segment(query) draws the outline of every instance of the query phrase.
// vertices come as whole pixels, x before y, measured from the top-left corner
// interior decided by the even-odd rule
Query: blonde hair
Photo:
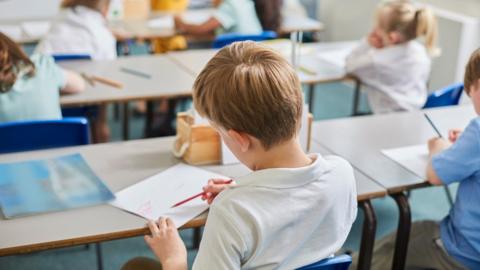
[[[425,46],[430,55],[435,56],[441,53],[436,43],[438,32],[437,20],[432,10],[426,7],[416,8],[412,2],[403,0],[394,0],[381,3],[376,16],[378,16],[383,12],[388,12],[388,15],[381,21],[379,26],[388,33],[393,32],[399,32],[405,39],[406,42],[424,36]]]
[[[464,90],[469,96],[471,86],[475,84],[480,78],[480,48],[479,48],[473,52],[466,66],[466,68],[464,78]]]
[[[276,145],[295,137],[300,127],[303,104],[303,98],[300,81],[295,71],[281,55],[264,45],[249,41],[235,43],[220,50],[208,63],[197,78],[193,87],[193,99],[195,108],[199,113],[227,130],[232,129],[240,132],[244,132],[260,140],[263,147],[267,150]]]
[[[101,11],[105,8],[109,8],[108,7],[110,3],[110,0],[63,0],[61,4],[62,9],[63,8],[72,8],[78,6],[84,6],[89,8],[93,10]]]
[[[16,43],[0,31],[0,93],[8,92],[12,87],[16,81],[19,76],[23,75],[30,77],[34,76],[35,72],[35,66],[33,63],[25,53]]]

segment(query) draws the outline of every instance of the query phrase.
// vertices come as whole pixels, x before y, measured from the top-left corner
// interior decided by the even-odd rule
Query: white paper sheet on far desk
[[[191,166],[183,164],[178,164],[158,174],[148,178],[115,194],[117,199],[111,203],[112,205],[151,220],[155,220],[162,216],[170,217],[178,228],[208,209],[208,204],[199,198],[193,200],[175,208],[170,208],[174,204],[201,192],[203,187],[210,178],[221,178],[226,179],[226,177],[221,175]]]
[[[403,167],[423,179],[426,179],[426,169],[428,162],[428,148],[426,144],[422,144],[420,145],[416,145],[398,148],[390,149],[386,149],[381,151],[382,153],[394,161],[398,163]]]

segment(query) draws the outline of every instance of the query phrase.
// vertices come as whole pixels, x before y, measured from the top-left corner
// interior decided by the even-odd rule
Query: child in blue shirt
[[[37,120],[58,119],[62,118],[59,100],[60,93],[73,93],[81,91],[85,88],[84,80],[77,74],[71,71],[63,70],[55,64],[52,57],[39,54],[34,54],[29,58],[21,49],[18,45],[0,31],[0,122],[4,122],[28,120]]]
[[[449,135],[449,142],[440,138],[434,138],[429,141],[429,148],[432,158],[427,170],[427,176],[431,184],[438,185],[460,182],[455,203],[448,216],[444,218],[440,224],[440,238],[448,254],[469,269],[480,269],[480,117],[475,117],[464,131],[452,130]],[[476,113],[480,115],[480,49],[477,49],[472,55],[466,68],[464,85],[465,91],[472,100]]]
[[[448,141],[438,137],[430,139],[428,143],[430,160],[427,170],[427,181],[433,185],[441,185],[460,182],[456,200],[449,214],[439,223],[435,221],[426,221],[414,222],[412,225],[405,268],[446,270],[455,269],[480,269],[480,117],[475,117],[464,131],[450,130]],[[480,116],[480,49],[477,49],[472,55],[466,69],[464,85],[465,91],[472,99],[476,111]],[[392,256],[395,244],[396,231],[376,242],[371,269],[389,269],[392,265]],[[356,269],[357,253],[353,257],[353,263],[351,269]]]

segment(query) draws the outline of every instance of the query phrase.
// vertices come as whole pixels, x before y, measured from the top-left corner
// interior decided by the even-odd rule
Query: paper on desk
[[[111,203],[112,205],[150,220],[155,220],[162,216],[166,216],[171,218],[177,227],[180,227],[203,212],[208,209],[208,204],[199,198],[195,199],[180,206],[173,208],[171,206],[202,191],[202,188],[210,178],[220,178],[227,179],[227,177],[198,168],[183,164],[178,164],[164,171],[116,193],[116,200]]]
[[[174,28],[174,23],[173,16],[162,16],[164,17],[160,17],[149,20],[147,24],[150,28],[172,29]]]
[[[30,37],[41,37],[47,34],[52,24],[48,21],[26,21],[21,24],[21,26],[25,33]]]
[[[186,23],[191,24],[202,24],[208,20],[213,14],[213,10],[209,9],[205,9],[207,10],[189,10],[185,11],[182,15],[182,18]]]
[[[316,56],[320,59],[335,65],[336,66],[343,68],[345,68],[346,64],[346,59],[352,50],[352,48],[351,47],[348,47],[339,49],[332,50],[328,50],[319,52]]]
[[[428,148],[426,144],[422,144],[420,145],[416,145],[398,148],[389,149],[385,149],[381,151],[384,155],[396,162],[406,169],[423,179],[426,179],[426,169],[428,162]]]
[[[22,30],[20,26],[14,25],[0,25],[0,32],[4,33],[7,36],[11,39],[15,41],[20,40],[22,36]]]

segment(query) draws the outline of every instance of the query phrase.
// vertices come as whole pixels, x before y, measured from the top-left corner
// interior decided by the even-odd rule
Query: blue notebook
[[[12,218],[40,213],[56,211],[94,205],[104,203],[114,199],[114,195],[108,188],[95,174],[79,153],[50,159],[0,164],[0,206],[5,218]]]

